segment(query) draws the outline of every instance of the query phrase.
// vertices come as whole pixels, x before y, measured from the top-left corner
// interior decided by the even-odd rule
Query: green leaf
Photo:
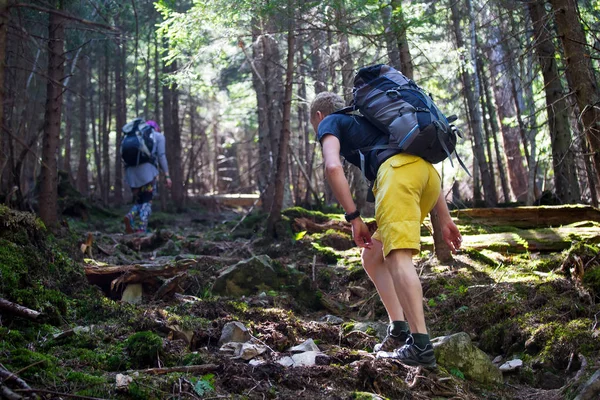
[[[296,234],[294,238],[295,240],[296,241],[300,240],[306,235],[307,231],[302,231],[297,233]]]

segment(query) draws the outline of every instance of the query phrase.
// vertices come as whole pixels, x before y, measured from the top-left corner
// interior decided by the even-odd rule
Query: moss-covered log
[[[563,206],[542,206],[503,208],[487,208],[465,209],[451,211],[451,215],[456,218],[458,223],[465,224],[471,223],[490,226],[511,226],[519,228],[534,228],[562,226],[581,221],[591,221],[600,222],[600,210],[591,206],[579,205],[567,205]]]
[[[487,249],[505,253],[520,253],[529,251],[536,252],[558,252],[570,248],[573,241],[589,240],[595,242],[600,242],[600,228],[596,227],[562,227],[558,228],[547,228],[531,230],[517,230],[513,232],[509,232],[492,234],[464,235],[462,245],[463,248],[476,250]],[[422,237],[421,244],[423,249],[433,250],[433,241],[431,237]]]

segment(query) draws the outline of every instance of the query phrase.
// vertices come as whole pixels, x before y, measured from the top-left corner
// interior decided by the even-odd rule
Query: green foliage
[[[126,341],[125,348],[134,364],[143,367],[150,365],[153,365],[158,356],[162,354],[163,341],[161,337],[150,331],[141,331],[143,332],[138,332],[130,336]]]
[[[456,368],[451,368],[449,372],[452,374],[452,375],[464,380],[465,378],[464,374],[460,369]]]
[[[212,374],[206,374],[199,379],[194,377],[190,379],[193,385],[193,389],[196,394],[201,397],[213,391],[214,391],[215,376]]]

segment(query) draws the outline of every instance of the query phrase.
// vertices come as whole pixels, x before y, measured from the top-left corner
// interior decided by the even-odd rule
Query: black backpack
[[[146,123],[142,118],[137,118],[122,127],[124,136],[121,143],[121,155],[124,162],[127,167],[136,166],[146,163],[151,163],[155,164],[155,158],[153,152],[155,147],[154,128]]]
[[[457,119],[455,115],[447,118],[434,103],[431,97],[413,81],[405,77],[402,73],[387,65],[379,64],[360,69],[354,79],[353,96],[352,105],[337,112],[346,113],[358,111],[379,129],[389,135],[389,144],[380,145],[359,149],[362,164],[364,152],[378,150],[377,157],[379,164],[392,155],[401,152],[417,155],[435,165],[449,157],[452,164],[451,154],[455,151],[457,136],[462,137],[461,133],[450,123]],[[460,164],[468,172],[462,161],[457,155]]]

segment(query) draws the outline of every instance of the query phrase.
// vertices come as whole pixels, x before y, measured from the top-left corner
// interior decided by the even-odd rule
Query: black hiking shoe
[[[387,330],[387,334],[381,343],[376,344],[373,349],[373,352],[376,353],[380,351],[388,352],[392,352],[406,344],[406,340],[410,337],[410,331],[402,331],[397,335],[392,335],[392,326],[390,325]]]
[[[421,348],[416,345],[412,337],[410,338],[405,345],[395,351],[396,359],[402,363],[409,366],[421,366],[431,368],[436,366],[436,360],[433,348],[431,344],[427,344],[425,348]]]

